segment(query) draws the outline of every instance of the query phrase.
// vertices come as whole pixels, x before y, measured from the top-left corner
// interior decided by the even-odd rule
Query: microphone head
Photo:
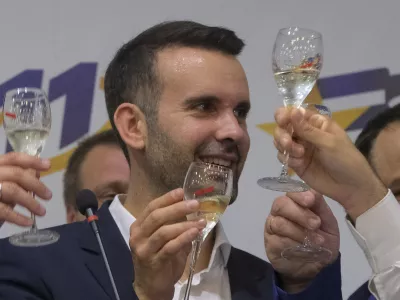
[[[77,195],[76,201],[77,207],[79,211],[81,214],[86,216],[86,213],[87,209],[92,209],[94,214],[97,211],[98,207],[98,203],[96,195],[90,190],[88,189],[82,189]]]

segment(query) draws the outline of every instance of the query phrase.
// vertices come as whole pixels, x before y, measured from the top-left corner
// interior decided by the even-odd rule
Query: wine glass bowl
[[[294,106],[299,107],[311,91],[319,75],[322,65],[322,53],[323,55],[322,35],[316,31],[294,27],[279,30],[274,46],[272,66],[275,80],[278,87],[279,94],[283,97],[284,106]]]
[[[229,204],[232,196],[233,186],[233,173],[231,169],[226,167],[214,164],[202,162],[192,162],[186,175],[183,187],[185,200],[197,200],[201,206],[197,212],[187,216],[188,220],[205,219],[206,223],[206,227],[201,231],[197,238],[193,241],[192,246],[190,269],[187,285],[184,298],[185,300],[189,299],[190,292],[196,264],[201,248],[203,242],[217,223]]]
[[[51,108],[47,97],[43,90],[35,88],[19,88],[6,92],[3,107],[3,126],[9,142],[15,152],[21,152],[33,156],[40,156],[51,129]],[[9,238],[10,243],[16,246],[25,247],[34,247],[48,245],[58,241],[59,237],[59,233],[48,230],[38,230],[36,224],[36,219],[34,214],[30,214],[33,220],[33,224],[29,231],[14,235]]]
[[[284,106],[289,107],[300,107],[305,99],[311,91],[320,73],[322,66],[323,49],[322,36],[321,34],[313,30],[295,27],[290,27],[279,30],[274,44],[272,58],[272,67],[279,94],[283,99]],[[262,178],[257,181],[258,185],[266,189],[283,192],[302,192],[308,190],[308,186],[301,181],[289,177],[288,171],[288,153],[284,152],[285,159],[282,165],[281,172],[278,177],[266,177]]]
[[[197,200],[200,204],[200,208],[197,213],[189,215],[187,219],[191,220],[203,218],[207,223],[206,227],[201,231],[202,240],[204,240],[217,223],[229,204],[232,194],[232,184],[233,179],[232,170],[226,167],[208,163],[200,162],[193,162],[188,170],[183,187],[185,200]]]

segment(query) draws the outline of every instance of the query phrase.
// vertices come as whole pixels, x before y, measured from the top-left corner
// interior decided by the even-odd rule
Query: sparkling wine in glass
[[[294,107],[299,108],[312,89],[319,75],[322,65],[323,48],[322,35],[316,31],[295,27],[290,27],[279,30],[273,49],[273,64],[272,62],[274,76],[278,89],[280,95],[283,99],[284,106],[289,108]],[[283,164],[279,177],[266,177],[258,180],[258,184],[262,187],[267,189],[284,192],[300,192],[308,190],[308,186],[303,183],[302,181],[290,178],[288,171],[288,161],[289,155],[285,152],[286,158]]]
[[[303,242],[303,244],[287,248],[282,251],[281,256],[289,260],[296,261],[301,261],[309,263],[318,262],[327,262],[332,257],[332,253],[329,249],[313,244],[312,241],[311,235],[309,230],[306,230],[306,236]],[[308,103],[304,103],[300,106],[307,110],[320,114],[329,118],[331,117],[331,113],[330,109],[326,106],[321,104]]]
[[[205,228],[201,231],[197,238],[193,241],[192,246],[190,269],[187,286],[184,299],[189,299],[190,292],[196,264],[201,248],[203,242],[217,223],[229,204],[232,196],[233,182],[233,171],[229,168],[209,163],[199,162],[192,162],[187,172],[183,188],[185,200],[195,200],[199,201],[200,205],[198,212],[187,216],[188,220],[196,220],[205,219],[207,223]]]
[[[35,88],[18,88],[7,92],[5,96],[3,108],[3,124],[7,138],[15,152],[22,152],[32,156],[40,156],[51,128],[51,111],[49,102],[46,95],[42,90]],[[59,233],[48,230],[38,230],[36,224],[36,219],[34,214],[30,214],[33,220],[33,224],[29,231],[14,235],[9,238],[10,243],[16,246],[25,247],[34,247],[48,245],[58,241],[59,237]]]

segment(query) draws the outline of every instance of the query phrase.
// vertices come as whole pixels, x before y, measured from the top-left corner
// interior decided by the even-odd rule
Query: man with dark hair
[[[63,191],[64,199],[67,215],[67,223],[84,220],[86,218],[79,213],[76,204],[76,196],[79,191],[83,189],[90,189],[95,193],[100,207],[104,201],[114,199],[115,195],[120,194],[126,194],[129,183],[129,177],[130,173],[129,166],[120,146],[114,131],[110,129],[91,136],[79,143],[76,149],[71,156],[68,161],[63,180]]]
[[[190,162],[200,161],[221,165],[232,169],[234,176],[232,203],[237,199],[238,181],[249,150],[250,142],[246,121],[250,108],[249,89],[245,73],[237,58],[245,44],[233,31],[219,27],[212,27],[189,21],[164,22],[148,29],[122,47],[109,65],[105,78],[105,95],[110,120],[131,167],[131,176],[127,195],[117,195],[112,202],[104,203],[98,213],[98,224],[120,299],[162,300],[181,299],[185,291],[189,268],[187,261],[192,242],[206,225],[205,220],[187,220],[186,216],[199,211],[198,200],[183,201],[182,185]],[[0,246],[0,294],[4,299],[113,299],[113,288],[108,278],[96,240],[87,222],[80,222],[56,228],[62,236],[58,243],[32,251],[11,246],[5,241]],[[231,246],[223,231],[222,225],[218,224],[204,242],[195,270],[191,299],[271,299],[308,299],[341,299],[340,272],[340,261],[337,256],[316,266],[304,266],[296,276],[289,263],[285,269],[273,264],[280,272],[275,274],[270,264]]]
[[[399,274],[400,262],[400,240],[395,233],[400,232],[400,224],[399,220],[400,210],[400,206],[395,202],[390,202],[386,201],[377,206],[369,213],[368,220],[364,220],[361,235],[356,233],[350,225],[350,227],[355,238],[366,254],[366,256],[373,271],[373,275],[370,281],[363,284],[349,299],[352,300],[371,300],[375,299],[371,294],[370,289],[381,298],[377,299],[400,299],[400,291],[399,286],[400,278]],[[382,112],[368,122],[356,140],[355,144],[362,154],[366,157],[376,174],[388,188],[392,190],[398,201],[400,201],[400,104],[397,105]],[[363,240],[369,238],[367,243]],[[361,228],[357,228],[359,232]]]

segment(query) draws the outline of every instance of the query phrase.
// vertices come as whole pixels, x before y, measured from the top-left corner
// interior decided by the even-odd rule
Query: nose
[[[240,123],[232,111],[231,113],[226,113],[220,117],[217,123],[216,138],[217,140],[222,141],[227,139],[232,140],[236,142],[242,140],[246,133],[247,129],[245,123]]]

